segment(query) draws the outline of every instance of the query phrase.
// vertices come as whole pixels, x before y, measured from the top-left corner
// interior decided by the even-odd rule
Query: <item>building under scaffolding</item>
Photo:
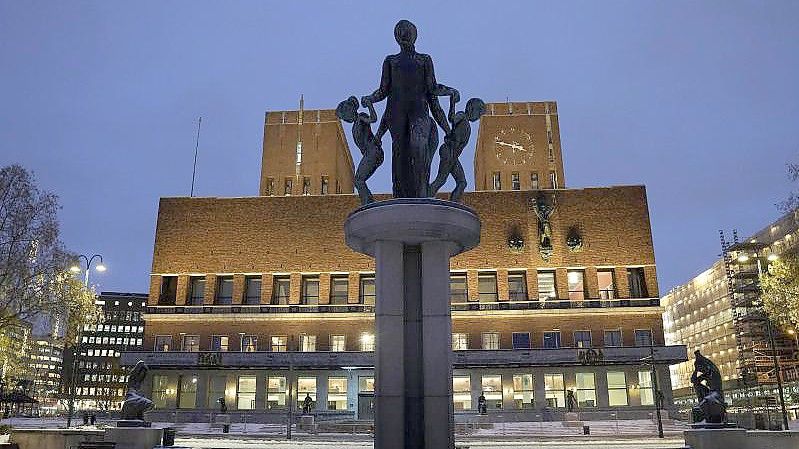
[[[713,266],[685,284],[674,288],[663,299],[664,311],[664,328],[667,344],[687,344],[689,354],[698,349],[718,365],[724,379],[726,398],[731,416],[746,427],[778,428],[782,420],[780,400],[784,400],[789,419],[799,419],[799,386],[797,329],[773,327],[761,307],[759,276],[767,270],[770,263],[781,257],[796,253],[799,241],[799,213],[789,213],[759,232],[740,242],[735,231],[730,242],[721,232],[722,257]],[[692,360],[672,367],[671,371],[676,405],[686,414],[696,402],[689,380],[693,367]],[[780,382],[783,388],[782,399],[779,394]]]

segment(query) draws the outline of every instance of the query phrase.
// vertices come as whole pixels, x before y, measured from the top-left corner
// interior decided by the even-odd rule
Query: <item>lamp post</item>
[[[70,381],[70,388],[68,406],[67,428],[71,426],[72,416],[74,412],[74,406],[76,395],[79,362],[79,358],[81,351],[83,326],[79,326],[77,333],[77,342],[74,348],[72,364],[72,373]],[[107,269],[103,263],[103,257],[99,254],[95,254],[90,257],[81,254],[70,268],[71,272],[77,274],[84,270],[84,285],[87,289],[89,285],[89,276],[92,264],[96,259],[95,271],[103,272]],[[85,269],[84,269],[81,262],[85,262]]]
[[[653,399],[656,409],[656,413],[658,428],[658,438],[664,438],[661,410],[662,401],[661,398],[661,393],[659,389],[658,377],[657,375],[655,361],[654,341],[651,337],[649,347],[650,351],[650,355],[641,359],[644,365],[650,367],[650,375]]]

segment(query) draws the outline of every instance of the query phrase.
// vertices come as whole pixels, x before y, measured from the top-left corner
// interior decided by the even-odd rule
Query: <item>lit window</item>
[[[569,301],[582,302],[585,298],[584,272],[581,270],[571,270],[567,272],[567,276],[569,292]]]
[[[297,409],[302,410],[306,397],[310,397],[312,402],[311,407],[312,410],[316,408],[317,396],[317,386],[315,377],[298,377],[297,384]]]
[[[169,383],[167,375],[159,375],[155,374],[152,379],[152,398],[155,406],[163,409],[167,407],[167,404],[169,392],[168,385]]]
[[[267,409],[284,409],[286,406],[286,400],[288,391],[286,378],[281,376],[267,377],[267,396],[266,405]]]
[[[347,410],[347,378],[329,377],[328,380],[328,410]]]
[[[482,334],[482,349],[487,350],[500,350],[500,337],[499,333],[493,332],[486,332]]]
[[[237,384],[237,398],[236,402],[238,410],[251,410],[255,409],[256,387],[256,376],[239,376]]]
[[[596,395],[595,378],[594,373],[582,373],[578,372],[576,375],[576,398],[578,407],[596,407]]]
[[[624,372],[607,372],[608,395],[609,399],[609,406],[624,406],[628,405],[628,398],[626,382],[626,377]]]
[[[286,352],[287,348],[287,336],[271,336],[271,352]]]
[[[502,409],[502,382],[501,375],[483,375],[481,379],[481,390],[486,400],[486,407],[494,409]]]
[[[468,334],[464,333],[452,333],[452,351],[464,350],[468,350]]]
[[[453,376],[453,401],[455,410],[468,410],[472,408],[470,380],[470,376]]]
[[[241,352],[253,352],[257,351],[257,336],[253,335],[243,335],[241,341]]]
[[[532,409],[534,406],[534,391],[533,374],[514,374],[513,379],[514,400],[517,409]]]
[[[312,352],[316,351],[316,335],[300,334],[299,340],[300,344],[300,352]]]
[[[641,405],[654,405],[654,400],[652,380],[652,373],[649,371],[638,371],[638,384],[639,388]]]
[[[195,335],[184,335],[182,340],[183,346],[183,351],[188,352],[199,352],[199,336]]]
[[[556,374],[544,374],[545,392],[545,399],[548,407],[556,408],[565,406],[565,389],[564,385],[563,374],[560,373]]]
[[[613,271],[609,270],[599,270],[597,273],[600,299],[607,301],[613,300],[615,297],[615,287]],[[609,302],[607,303],[603,303],[604,306],[609,306],[613,304]]]
[[[346,351],[346,335],[331,335],[330,340],[330,350],[334,352],[341,352]]]
[[[360,340],[361,346],[361,351],[366,352],[370,352],[375,350],[375,338],[373,334],[367,333],[363,333]]]
[[[198,378],[195,376],[188,376],[180,375],[178,381],[180,385],[177,403],[178,408],[185,409],[192,409],[196,407],[197,388]]]
[[[211,351],[228,351],[229,345],[229,337],[220,335],[213,335],[211,341]]]
[[[555,273],[550,271],[540,271],[537,273],[538,293],[538,298],[540,302],[555,301],[557,298],[555,279]]]

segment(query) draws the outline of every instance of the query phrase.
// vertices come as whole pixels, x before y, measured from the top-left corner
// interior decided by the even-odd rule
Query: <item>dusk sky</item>
[[[307,108],[331,108],[350,95],[365,95],[377,87],[383,57],[398,50],[391,30],[398,19],[408,18],[418,25],[417,51],[432,54],[439,81],[459,89],[464,99],[477,95],[487,101],[557,100],[567,187],[646,184],[662,295],[709,266],[720,253],[718,230],[736,228],[743,236],[756,232],[781,214],[775,206],[793,188],[786,176],[785,163],[799,160],[799,1],[736,1],[444,2],[190,1],[0,1],[0,165],[18,163],[35,172],[39,185],[60,195],[62,237],[68,248],[78,253],[103,255],[109,271],[91,275],[99,290],[147,292],[159,198],[189,194],[197,117],[203,117],[195,194],[199,196],[257,196],[265,110],[296,109],[301,92]],[[384,164],[369,183],[376,192],[390,192],[390,163]],[[471,188],[473,145],[462,156]]]

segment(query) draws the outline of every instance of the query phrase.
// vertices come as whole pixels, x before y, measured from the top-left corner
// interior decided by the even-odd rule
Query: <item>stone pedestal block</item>
[[[115,449],[152,449],[161,444],[163,435],[163,429],[157,428],[110,427],[106,429],[104,441],[111,441],[116,443]]]
[[[66,449],[79,446],[80,443],[85,442],[103,441],[103,436],[104,432],[101,430],[87,430],[71,428],[69,429],[12,429],[11,442],[16,443],[20,449]]]
[[[478,245],[480,236],[480,222],[475,212],[462,204],[430,198],[420,199],[398,199],[374,203],[360,208],[351,214],[345,222],[345,236],[348,246],[354,250],[375,257],[377,298],[376,307],[375,404],[375,449],[454,449],[452,388],[451,319],[449,300],[449,259]]]

